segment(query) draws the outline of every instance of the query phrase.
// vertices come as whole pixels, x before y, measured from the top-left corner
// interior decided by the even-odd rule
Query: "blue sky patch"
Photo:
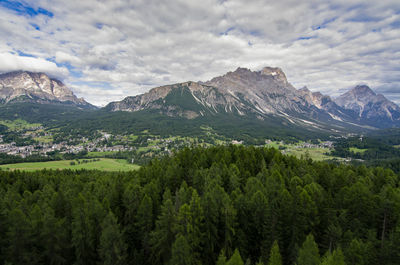
[[[317,38],[314,36],[303,36],[301,37],[300,37],[296,40],[307,40]]]
[[[82,71],[81,71],[74,67],[68,62],[58,63],[56,62],[54,57],[52,58],[46,58],[47,61],[54,63],[58,66],[56,67],[63,67],[68,69],[69,73],[72,77],[79,78],[81,78],[83,76]]]
[[[36,9],[22,2],[6,0],[0,0],[0,6],[14,11],[15,12],[19,15],[34,17],[38,15],[44,15],[50,17],[51,19],[54,15],[53,13],[45,9],[40,7]]]
[[[259,31],[255,30],[249,32],[250,35],[258,37],[262,35]]]
[[[26,53],[22,51],[18,50],[17,53],[19,56],[29,57],[36,58],[38,57],[31,54]]]
[[[40,27],[36,24],[34,23],[30,23],[31,26],[37,30],[40,31]]]
[[[332,17],[334,18],[327,19],[320,24],[318,25],[312,26],[312,30],[318,30],[324,28],[330,23],[334,22],[337,18],[338,17]]]
[[[95,25],[97,29],[102,29],[104,25],[103,23],[96,23]]]
[[[400,21],[396,21],[390,24],[391,27],[396,29],[399,28],[400,28]]]
[[[352,22],[378,22],[382,20],[382,18],[381,17],[373,16],[363,13],[359,13],[353,17],[347,20],[347,21]]]
[[[228,35],[230,31],[234,30],[235,28],[236,27],[231,27],[229,28],[225,31],[220,33],[220,35]]]
[[[71,76],[76,77],[74,78],[79,78],[83,76],[82,72],[74,67],[68,62],[58,63],[53,59],[47,59],[47,60],[55,63],[58,67],[62,67],[67,68]]]

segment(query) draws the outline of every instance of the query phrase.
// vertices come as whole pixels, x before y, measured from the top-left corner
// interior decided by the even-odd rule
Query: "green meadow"
[[[26,121],[21,119],[17,119],[12,121],[8,120],[0,120],[0,124],[7,126],[11,131],[16,131],[26,129],[30,129],[35,128],[40,126],[42,124],[36,123],[29,123]]]
[[[55,170],[60,169],[60,170],[65,169],[78,170],[82,169],[91,170],[114,171],[125,171],[136,170],[140,168],[140,166],[134,164],[130,164],[125,160],[120,159],[116,159],[100,158],[97,162],[89,159],[69,160],[53,161],[41,162],[21,163],[0,165],[0,169],[5,170],[10,170],[33,171],[45,169],[51,169]],[[84,164],[83,160],[91,161]]]
[[[354,153],[361,153],[361,154],[368,150],[369,149],[362,149],[354,147],[350,147],[349,150]]]

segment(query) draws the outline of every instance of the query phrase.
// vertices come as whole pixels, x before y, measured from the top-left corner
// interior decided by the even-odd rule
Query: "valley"
[[[358,265],[400,265],[400,0],[374,1],[255,1],[233,0],[184,1],[87,0],[83,1],[41,0],[0,0],[0,265]]]
[[[152,159],[171,155],[175,152],[186,147],[208,147],[218,145],[254,145],[259,147],[274,148],[280,150],[283,154],[295,156],[299,158],[310,158],[316,161],[332,161],[345,163],[363,161],[358,154],[363,154],[368,150],[368,146],[357,147],[357,144],[349,145],[344,153],[340,153],[343,143],[347,139],[352,139],[351,135],[339,137],[331,137],[324,140],[318,139],[303,140],[283,137],[274,139],[249,136],[236,138],[218,134],[216,130],[208,126],[200,126],[200,130],[192,135],[171,135],[165,134],[157,135],[148,130],[143,130],[133,134],[116,134],[98,130],[90,131],[86,134],[82,131],[73,134],[63,131],[63,127],[57,128],[53,127],[47,128],[38,123],[30,123],[20,119],[12,121],[4,120],[0,121],[4,127],[0,139],[0,151],[4,154],[0,158],[1,168],[12,170],[17,169],[22,170],[47,169],[77,169],[121,170],[134,169],[136,164],[143,165]],[[119,163],[114,165],[106,163],[98,167],[93,164],[72,166],[68,163],[76,159],[89,160],[99,158],[105,161],[124,161],[132,167]],[[22,164],[12,164],[17,162]],[[110,168],[106,169],[108,164]]]
[[[47,78],[45,74],[19,73],[8,74],[6,84],[30,85],[13,91],[8,86],[0,109],[0,220],[9,226],[7,232],[0,227],[0,257],[16,264],[32,264],[19,257],[35,258],[39,264],[56,264],[54,256],[68,264],[96,264],[104,258],[104,253],[118,253],[120,264],[165,264],[229,264],[244,257],[247,264],[260,264],[260,260],[267,260],[269,248],[285,265],[303,264],[303,254],[311,243],[317,264],[326,259],[349,260],[349,264],[377,264],[380,259],[386,264],[397,264],[393,249],[399,244],[398,223],[400,156],[400,110],[398,106],[364,86],[358,86],[347,92],[337,101],[321,94],[293,87],[279,68],[267,67],[255,72],[242,68],[206,82],[187,82],[154,88],[148,92],[97,108],[76,97],[60,82]],[[53,93],[58,89],[67,94]],[[101,247],[110,243],[106,250]]]
[[[66,86],[42,73],[18,72],[0,75],[0,97],[4,97],[0,109],[0,164],[27,163],[41,163],[48,161],[68,161],[76,159],[122,159],[132,165],[143,165],[155,158],[168,156],[186,147],[225,145],[237,144],[277,148],[284,154],[333,162],[348,163],[395,158],[397,154],[391,150],[385,158],[373,156],[367,147],[356,144],[343,148],[343,142],[361,135],[374,135],[374,139],[379,138],[379,132],[398,125],[400,117],[400,108],[381,95],[374,92],[367,86],[357,86],[336,99],[311,91],[306,88],[296,89],[287,81],[285,73],[280,68],[266,67],[259,71],[241,68],[205,82],[187,82],[154,88],[144,94],[111,103],[100,110],[76,97]]]

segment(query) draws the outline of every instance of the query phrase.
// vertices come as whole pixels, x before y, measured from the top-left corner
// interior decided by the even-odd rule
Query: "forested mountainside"
[[[0,172],[0,263],[7,264],[205,264],[295,264],[299,265],[324,264],[400,264],[400,206],[399,177],[390,170],[360,166],[338,165],[286,156],[275,149],[235,146],[185,149],[169,157],[153,161],[139,170],[127,173],[109,173],[98,171],[72,171]]]

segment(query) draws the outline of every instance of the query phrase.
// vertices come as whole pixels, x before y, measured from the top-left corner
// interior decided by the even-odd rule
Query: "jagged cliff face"
[[[293,124],[317,127],[322,123],[336,123],[343,127],[348,123],[380,127],[388,127],[400,125],[399,118],[399,107],[382,96],[376,94],[368,88],[362,87],[357,87],[335,100],[318,92],[312,92],[305,87],[301,89],[296,89],[288,82],[284,73],[280,68],[266,67],[259,71],[251,71],[245,68],[239,68],[222,76],[216,77],[206,82],[188,82],[154,88],[145,94],[133,97],[128,97],[121,101],[110,103],[106,108],[111,111],[129,111],[152,110],[171,116],[179,116],[191,119],[196,117],[219,113],[229,113],[243,116],[251,115],[261,119],[272,116],[279,117]],[[376,117],[380,118],[384,123],[378,123]],[[387,123],[388,119],[393,123]]]
[[[145,94],[133,97],[129,97],[120,102],[116,102],[109,104],[108,109],[115,111],[136,111],[146,109],[159,109],[165,111],[170,115],[173,115],[173,109],[179,109],[180,102],[175,101],[176,104],[169,104],[167,96],[174,92],[183,94],[187,93],[193,103],[194,108],[190,109],[193,113],[189,116],[194,117],[210,112],[216,113],[221,112],[235,113],[241,115],[248,113],[252,113],[260,115],[275,114],[284,113],[288,111],[299,112],[304,112],[306,108],[312,107],[314,105],[311,99],[304,96],[303,92],[295,89],[287,80],[285,75],[280,68],[276,68],[266,67],[260,71],[254,72],[244,68],[239,68],[235,71],[213,79],[206,82],[189,82],[155,88]],[[183,110],[183,116],[187,116]],[[186,104],[189,99],[185,98]],[[164,108],[167,104],[169,108]]]
[[[0,75],[0,99],[5,103],[16,101],[28,101],[41,103],[52,102],[68,103],[80,106],[92,106],[81,98],[77,98],[70,89],[65,86],[61,81],[51,78],[43,73],[35,73],[23,71],[18,71]]]
[[[158,87],[151,90],[147,93],[133,97],[128,97],[121,101],[110,103],[106,108],[112,111],[128,111],[132,112],[149,109],[161,111],[160,112],[169,116],[179,116],[191,119],[211,113],[216,113],[223,110],[219,108],[225,108],[232,105],[232,103],[239,104],[238,100],[229,95],[223,96],[220,93],[216,88],[194,82],[186,82],[183,83]]]
[[[262,70],[257,72],[253,72],[245,68],[239,68],[233,72],[229,72],[222,76],[211,79],[203,84],[217,88],[224,95],[230,95],[244,102],[253,107],[254,111],[264,114],[275,113],[289,109],[298,110],[298,103],[305,104],[302,99],[297,96],[296,89],[287,82],[285,74],[278,68],[273,68],[267,67]],[[235,102],[231,104],[235,107]]]

